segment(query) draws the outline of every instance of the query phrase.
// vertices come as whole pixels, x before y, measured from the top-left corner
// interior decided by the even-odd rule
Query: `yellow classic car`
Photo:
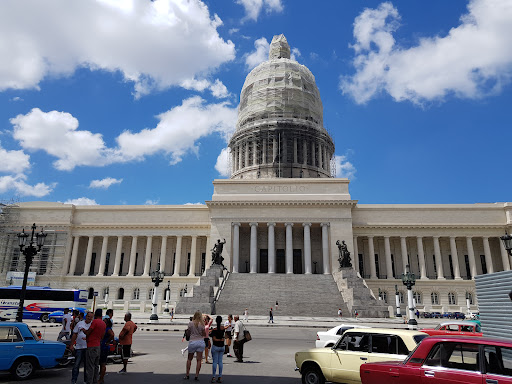
[[[360,374],[360,365],[369,362],[373,362],[397,360],[404,360],[420,341],[429,335],[421,332],[406,330],[369,328],[347,330],[335,345],[331,348],[316,348],[295,353],[296,365],[302,376],[302,384],[322,384],[326,381],[351,384],[361,383]]]

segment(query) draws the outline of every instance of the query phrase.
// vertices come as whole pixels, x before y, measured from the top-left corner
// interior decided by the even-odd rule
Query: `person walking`
[[[65,338],[66,340],[70,340],[71,334],[70,336],[71,330],[72,317],[69,312],[69,308],[65,308],[63,312],[64,312],[63,318],[62,321],[62,328],[58,335],[57,340],[58,341],[62,341],[62,338]]]
[[[234,319],[235,321],[234,332],[233,336],[234,340],[234,344],[233,348],[235,353],[236,358],[236,362],[243,363],[243,346],[245,342],[244,332],[245,328],[243,324],[238,315],[235,315]]]
[[[340,319],[341,321],[342,317],[342,310],[340,307],[338,311],[338,316]]]
[[[107,358],[110,350],[110,344],[115,337],[115,335],[112,329],[112,321],[108,317],[103,320],[105,322],[106,326],[105,334],[101,341],[100,346],[100,371],[98,384],[104,384],[104,378],[106,371]]]
[[[245,308],[244,315],[244,321],[247,322],[248,322],[248,308]]]
[[[188,355],[186,365],[186,374],[184,379],[188,381],[192,360],[196,353],[196,369],[195,380],[198,381],[199,374],[201,367],[202,355],[205,348],[205,344],[204,339],[206,336],[204,323],[202,315],[200,311],[196,311],[193,317],[192,321],[189,322],[188,326],[187,331],[190,335],[190,338],[188,348]]]
[[[210,332],[210,328],[213,321],[213,320],[210,316],[206,315],[204,315],[205,332],[206,336],[204,340],[205,342],[205,362],[206,364],[210,364],[212,363],[208,361],[209,353],[211,347],[210,338],[209,340]]]
[[[84,332],[86,336],[87,345],[86,364],[86,369],[87,379],[86,384],[96,384],[98,381],[99,373],[100,345],[101,341],[104,336],[106,328],[106,324],[102,319],[102,308],[97,308],[94,314],[94,318],[88,330]]]
[[[211,349],[213,363],[212,368],[212,374],[213,374],[211,382],[222,383],[223,361],[225,332],[225,330],[222,324],[222,316],[217,316],[215,321],[216,323],[216,328],[211,331],[212,343],[212,351]],[[218,375],[216,380],[216,375],[217,365],[218,367]]]
[[[357,309],[354,309],[354,316],[357,321],[358,318],[358,313]]]
[[[84,320],[79,321],[73,329],[73,334],[71,338],[70,347],[69,347],[72,352],[74,350],[75,357],[74,364],[72,370],[72,374],[71,383],[76,384],[78,378],[80,366],[83,361],[84,369],[84,382],[87,382],[86,359],[87,345],[85,331],[89,328],[93,318],[92,312],[88,312]]]
[[[170,314],[171,322],[173,320],[174,314],[174,308],[171,308]]]
[[[127,366],[128,360],[131,355],[132,337],[133,333],[137,330],[137,325],[131,320],[132,316],[130,312],[127,312],[124,317],[125,324],[119,335],[119,343],[122,347],[122,352],[123,368],[117,373],[123,374],[127,374]]]
[[[273,310],[271,306],[269,313],[269,319],[268,323],[272,323],[272,324],[274,323],[273,318]]]
[[[227,357],[233,357],[230,353],[230,348],[232,341],[233,320],[233,315],[229,314],[227,319],[225,323],[224,322],[225,336],[225,352],[223,353],[227,354]]]

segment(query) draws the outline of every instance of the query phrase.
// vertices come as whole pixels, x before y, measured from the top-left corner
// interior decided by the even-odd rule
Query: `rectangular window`
[[[369,348],[369,335],[367,334],[351,333],[346,335],[346,337],[344,337],[344,341],[346,341],[346,346],[347,350],[351,351],[364,352],[368,352]]]
[[[176,254],[174,251],[173,258],[173,262],[172,267],[171,274],[174,274],[176,261]]]
[[[437,276],[437,268],[435,255],[433,255],[433,263],[434,273],[434,277]]]
[[[466,274],[468,279],[472,279],[470,264],[469,260],[469,256],[467,255],[464,256],[465,260]]]
[[[96,253],[93,252],[92,254],[90,267],[88,273],[89,277],[90,276],[94,275],[95,264],[96,260]]]
[[[187,267],[186,269],[188,275],[190,272],[191,256],[191,254],[189,253],[187,253]]]
[[[377,278],[380,278],[380,273],[379,262],[379,258],[378,254],[375,254],[375,266]]]
[[[121,257],[119,271],[119,276],[123,275],[122,274],[124,261],[124,253],[121,253]]]
[[[478,350],[478,344],[462,344],[454,342],[443,342],[445,343],[440,343],[433,348],[425,363],[428,366],[441,366],[447,368],[471,371],[478,371],[479,369],[477,364]]]
[[[395,274],[395,263],[393,254],[391,254],[392,271],[393,277],[394,279],[396,275]]]
[[[487,373],[500,375],[507,376],[512,376],[512,348],[509,348],[497,346],[485,346],[485,362]]]
[[[449,257],[449,261],[450,273],[452,279],[454,279],[454,272],[452,259],[452,255],[450,253]]]
[[[108,274],[109,265],[110,257],[110,253],[107,253],[106,256],[105,266],[104,271],[104,275],[107,276]]]
[[[481,264],[482,268],[482,272],[483,274],[487,274],[487,268],[486,264],[485,255],[480,255]]]
[[[372,353],[398,354],[401,355],[408,355],[409,351],[403,341],[400,337],[395,335],[373,334],[372,337]]]
[[[359,272],[362,277],[364,277],[364,258],[363,260],[364,255],[363,254],[359,254],[358,260],[359,266]]]

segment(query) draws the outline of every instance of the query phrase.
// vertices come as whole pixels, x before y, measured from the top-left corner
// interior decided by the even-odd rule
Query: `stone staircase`
[[[216,313],[221,315],[234,314],[242,315],[246,307],[249,311],[249,315],[268,315],[270,307],[273,307],[275,316],[303,316],[336,317],[338,309],[341,308],[344,316],[349,316],[350,312],[334,280],[332,275],[314,274],[309,275],[301,274],[259,274],[239,273],[230,275],[224,287],[216,304]],[[279,304],[277,311],[275,306],[276,300]]]

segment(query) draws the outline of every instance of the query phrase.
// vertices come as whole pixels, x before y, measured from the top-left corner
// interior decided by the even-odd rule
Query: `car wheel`
[[[15,376],[17,380],[24,380],[30,378],[36,370],[35,362],[33,359],[25,358],[21,358],[15,362],[11,368],[11,373]]]
[[[56,321],[56,319],[52,317],[53,318],[49,318],[49,322],[51,323],[55,323]]]
[[[58,365],[60,367],[64,367],[70,364],[72,360],[72,359],[69,358],[73,356],[73,352],[70,349],[66,348],[64,352],[64,353],[62,361],[61,359]]]
[[[302,384],[323,384],[325,383],[325,379],[320,369],[316,367],[312,366],[305,368],[302,373]]]
[[[41,321],[44,322],[48,322],[49,320],[49,315],[45,313],[46,314],[42,314],[40,318]]]

